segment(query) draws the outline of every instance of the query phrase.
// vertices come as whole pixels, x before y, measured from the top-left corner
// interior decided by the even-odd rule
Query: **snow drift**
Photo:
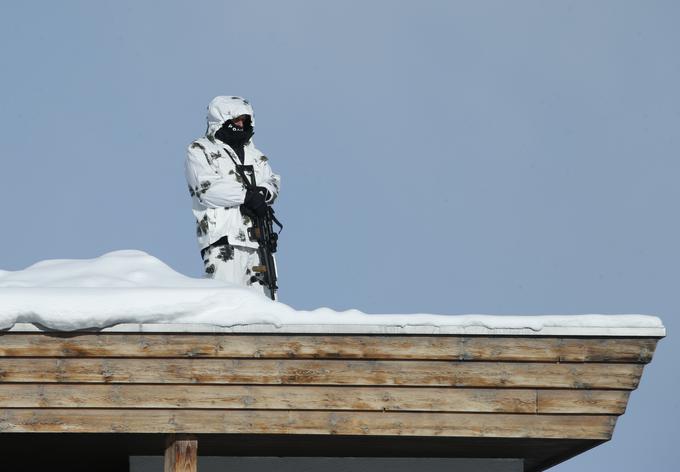
[[[261,292],[208,279],[196,279],[179,274],[159,260],[141,251],[126,250],[112,252],[90,260],[50,260],[39,262],[21,271],[0,271],[0,329],[9,329],[17,323],[32,323],[44,329],[71,330],[104,328],[123,323],[180,323],[203,324],[227,327],[250,325],[269,325],[274,327],[317,326],[322,333],[324,326],[429,327],[430,332],[441,332],[443,327],[479,327],[491,329],[528,329],[538,332],[548,327],[663,328],[661,320],[654,316],[631,315],[519,316],[396,314],[366,314],[356,310],[339,312],[326,308],[309,311],[298,311],[285,304],[267,299]]]

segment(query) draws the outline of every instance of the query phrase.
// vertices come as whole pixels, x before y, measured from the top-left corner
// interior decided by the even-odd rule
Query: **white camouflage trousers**
[[[205,250],[203,254],[204,269],[207,277],[226,282],[247,287],[265,295],[270,298],[270,292],[268,287],[262,285],[257,281],[253,283],[250,278],[253,276],[252,268],[260,264],[259,257],[256,249],[247,247],[224,244],[225,245],[212,246]]]

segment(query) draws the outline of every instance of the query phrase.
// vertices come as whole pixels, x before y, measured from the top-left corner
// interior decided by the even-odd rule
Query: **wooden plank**
[[[37,357],[211,357],[226,358],[282,358],[411,359],[425,358],[438,359],[459,359],[461,355],[461,340],[457,337],[416,336],[368,336],[316,335],[312,336],[278,335],[237,335],[179,334],[81,334],[77,335],[59,334],[8,334],[0,335],[0,356]]]
[[[555,415],[442,413],[362,412],[277,411],[267,410],[118,410],[102,409],[84,410],[62,409],[0,409],[0,432],[91,432],[188,433],[283,434],[319,434],[399,436],[498,437],[594,439],[610,439],[617,416],[593,415]]]
[[[536,413],[536,391],[531,389],[478,389],[432,388],[275,386],[205,385],[62,384],[0,384],[0,408],[88,408],[247,409],[340,410],[387,411],[501,412],[510,413]]]
[[[609,414],[622,415],[625,411],[631,391],[622,390],[537,390],[537,397],[538,405],[536,410],[540,413],[567,414],[575,413],[584,414],[592,413],[597,414]]]
[[[583,389],[633,389],[637,387],[643,368],[643,364],[573,364],[431,361],[260,360],[206,359],[111,359],[31,358],[0,358],[0,383],[12,382],[125,383],[251,384],[346,385],[384,385],[423,386],[572,388]]]
[[[565,338],[499,337],[467,337],[463,339],[462,360],[532,361],[541,362],[547,361],[564,362],[606,362],[647,363],[651,362],[658,340],[654,338]]]
[[[178,434],[171,434],[167,437],[164,461],[164,472],[196,472],[198,462],[197,453],[198,445],[196,437],[192,435]]]
[[[58,333],[20,334],[6,333],[0,335],[0,357],[173,357],[347,359],[412,359],[435,360],[570,362],[608,362],[647,363],[651,361],[658,338],[578,338],[471,336],[427,336],[267,335],[149,334],[78,334]]]

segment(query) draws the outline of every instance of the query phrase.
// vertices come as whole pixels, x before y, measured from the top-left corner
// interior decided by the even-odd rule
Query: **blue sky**
[[[90,258],[115,249],[135,248],[147,251],[186,275],[199,276],[201,269],[182,165],[186,146],[205,130],[205,108],[211,97],[221,94],[248,96],[254,106],[257,123],[255,141],[283,180],[277,212],[284,224],[279,253],[281,300],[297,308],[356,308],[369,312],[408,312],[519,314],[644,313],[661,315],[669,332],[617,426],[613,440],[553,470],[642,470],[652,461],[657,471],[675,470],[680,378],[674,361],[680,350],[673,334],[677,321],[680,225],[677,216],[680,135],[680,3],[669,1],[274,2],[44,2],[22,1],[0,5],[0,123],[2,228],[0,268],[15,270],[46,258]]]

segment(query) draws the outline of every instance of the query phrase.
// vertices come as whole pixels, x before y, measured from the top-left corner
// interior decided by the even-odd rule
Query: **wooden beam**
[[[0,357],[155,357],[170,358],[177,357],[301,359],[389,359],[560,362],[606,362],[647,363],[651,361],[658,338],[583,338],[472,336],[414,336],[280,335],[140,334],[88,334],[50,333],[28,334],[0,333]]]
[[[630,390],[590,390],[459,388],[316,386],[252,386],[230,385],[90,384],[0,384],[0,408],[84,408],[249,409],[334,410],[377,411],[428,411],[459,412],[607,414],[619,415],[624,414]]]
[[[378,436],[412,436],[528,438],[610,439],[617,417],[606,415],[539,415],[527,414],[364,412],[359,415],[355,412],[244,410],[173,410],[67,409],[2,409],[0,413],[0,432],[13,432],[180,433],[189,431],[193,434],[206,433],[251,434],[306,434]]]
[[[170,434],[167,436],[164,463],[164,472],[197,472],[197,454],[198,444],[195,436],[183,434]]]
[[[624,414],[629,399],[630,391],[622,390],[611,390],[607,391],[599,390],[537,390],[537,412],[557,414],[566,413],[576,413],[585,414],[589,413],[598,414],[606,413],[620,415]]]
[[[520,413],[536,413],[536,389],[508,389],[376,387],[282,386],[202,385],[92,384],[0,384],[0,408],[100,408],[237,409],[395,411],[491,412]],[[606,414],[612,413],[602,401],[599,412]]]
[[[276,360],[190,359],[111,359],[31,358],[0,358],[0,382],[41,382],[96,383],[231,384],[354,385],[447,386],[467,387],[611,389],[636,389],[644,364],[608,364],[602,363],[568,364],[503,362],[417,361]]]
[[[555,338],[509,337],[462,337],[463,349],[461,360],[518,361],[551,362],[606,362],[647,363],[651,362],[658,338]]]

